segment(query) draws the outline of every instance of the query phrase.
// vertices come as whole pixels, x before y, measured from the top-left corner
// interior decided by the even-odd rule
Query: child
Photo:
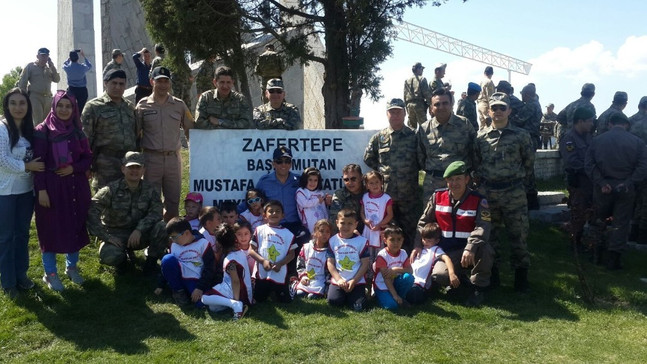
[[[362,207],[360,211],[363,222],[364,221],[365,227],[362,235],[369,241],[370,264],[372,265],[375,261],[377,253],[383,246],[380,238],[381,230],[388,225],[393,218],[393,210],[391,197],[387,194],[383,192],[383,185],[384,179],[382,174],[377,171],[370,171],[364,175],[364,182],[368,191],[363,196],[361,200]],[[369,279],[373,276],[372,271],[369,271]]]
[[[248,264],[250,272],[252,272],[256,262],[253,257],[250,256],[249,251],[250,243],[252,235],[252,231],[251,226],[246,220],[242,222],[238,222],[232,226],[236,236],[236,240],[240,250],[244,251],[247,257]]]
[[[299,280],[294,282],[295,290],[297,296],[306,296],[311,299],[324,297],[326,289],[329,279],[326,265],[328,242],[331,236],[332,227],[330,223],[327,219],[321,219],[314,224],[313,234],[313,239],[304,245],[298,257],[297,266],[299,276]]]
[[[352,209],[341,209],[337,215],[336,223],[339,230],[338,234],[330,238],[327,259],[327,266],[331,276],[331,283],[328,289],[328,303],[335,306],[340,306],[347,304],[356,311],[361,311],[365,304],[365,281],[364,276],[369,266],[368,241],[364,237],[356,235],[354,232],[358,224],[358,214]]]
[[[409,304],[401,298],[406,296],[411,287],[414,282],[414,278],[411,274],[412,270],[407,253],[401,249],[404,239],[404,234],[401,228],[395,225],[391,225],[384,230],[384,236],[385,248],[379,251],[373,267],[375,279],[373,283],[375,295],[381,307],[390,310],[395,310],[401,305]]]
[[[322,178],[320,172],[316,168],[308,167],[304,171],[300,178],[299,183],[300,188],[297,189],[296,196],[297,209],[302,223],[308,230],[312,234],[314,230],[314,226],[317,221],[328,217],[328,212],[326,206],[326,194],[322,192]]]
[[[189,221],[193,230],[198,230],[200,227],[199,217],[199,213],[202,207],[203,197],[200,193],[196,192],[189,192],[186,196],[184,202],[185,214],[185,220]]]
[[[221,206],[221,212],[222,222],[228,224],[232,226],[239,220],[239,216],[237,210],[237,204],[232,201],[224,201]]]
[[[414,282],[413,286],[406,297],[407,301],[412,304],[421,304],[425,302],[426,298],[426,294],[432,283],[431,275],[435,265],[438,260],[442,260],[447,267],[450,279],[451,286],[455,288],[459,286],[460,281],[455,273],[452,261],[438,245],[441,235],[440,226],[436,223],[427,223],[421,231],[421,235],[423,244],[423,249],[414,262],[411,263],[412,271],[414,278]]]
[[[231,308],[234,312],[233,319],[237,320],[243,317],[247,311],[253,299],[251,286],[250,273],[247,264],[247,259],[245,253],[239,249],[233,227],[223,223],[218,230],[216,236],[218,241],[221,245],[225,256],[222,267],[224,273],[222,282],[216,285],[202,296],[202,303],[208,306],[211,311],[219,311],[227,307]]]
[[[277,296],[278,300],[283,303],[291,302],[292,298],[289,292],[289,288],[286,282],[287,270],[286,266],[294,257],[297,246],[294,240],[294,236],[288,229],[281,227],[280,222],[284,216],[283,208],[281,202],[277,200],[270,200],[263,207],[265,224],[256,228],[251,244],[250,254],[257,262],[254,268],[255,286],[255,295],[257,303],[263,301],[274,291]]]
[[[199,232],[203,234],[205,238],[209,241],[214,249],[216,248],[216,241],[215,234],[217,230],[221,223],[221,217],[220,212],[217,207],[211,206],[204,206],[200,211],[199,218],[199,222],[201,227]]]
[[[251,231],[255,231],[256,227],[257,227],[263,224],[263,205],[265,202],[266,198],[263,192],[257,189],[251,189],[246,192],[245,198],[245,202],[248,209],[240,214],[240,217],[248,222],[251,226]]]
[[[161,261],[161,269],[163,276],[172,290],[175,303],[183,307],[193,301],[197,307],[201,307],[200,299],[204,290],[210,288],[211,279],[203,268],[214,264],[214,254],[210,243],[200,234],[192,229],[188,221],[180,218],[176,217],[169,221],[166,227],[166,231],[172,242],[169,254],[165,255]]]

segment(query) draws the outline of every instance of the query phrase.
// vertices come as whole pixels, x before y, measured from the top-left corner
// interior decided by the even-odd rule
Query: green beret
[[[592,118],[595,117],[595,113],[589,108],[591,107],[585,107],[581,106],[576,109],[574,113],[573,120],[575,123],[579,120],[587,120]]]
[[[444,173],[443,178],[447,178],[458,175],[463,175],[467,174],[467,168],[464,162],[462,161],[455,161],[450,164],[446,169]]]

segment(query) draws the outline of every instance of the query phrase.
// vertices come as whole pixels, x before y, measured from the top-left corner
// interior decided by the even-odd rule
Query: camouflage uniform
[[[124,99],[118,104],[113,102],[105,92],[103,95],[87,102],[81,117],[84,131],[88,138],[93,155],[93,162],[91,168],[93,174],[92,187],[96,191],[104,186],[109,182],[117,180],[122,176],[121,167],[122,159],[127,151],[134,151],[138,149],[138,132],[136,122],[134,106],[128,101]]]
[[[295,105],[283,101],[282,106],[278,109],[273,109],[269,102],[255,108],[253,112],[253,122],[257,129],[284,129],[289,130],[302,129],[303,127],[298,109]]]
[[[203,93],[198,101],[195,116],[196,122],[195,129],[218,129],[222,128],[233,129],[244,129],[252,127],[250,124],[251,114],[251,108],[246,98],[241,94],[232,90],[226,99],[219,99],[217,96],[218,92],[217,88]],[[213,125],[209,120],[210,115],[222,120],[222,125]]]
[[[542,116],[541,106],[536,97],[528,102],[524,102],[519,110],[513,126],[521,128],[525,130],[530,134],[535,150],[540,148],[540,127]]]
[[[115,60],[111,60],[111,61],[107,63],[103,70],[103,74],[105,74],[109,71],[114,69],[119,70],[123,69],[122,68],[122,64],[117,63]]]
[[[172,68],[174,68],[171,78],[172,82],[172,92],[174,96],[182,100],[190,110],[192,105],[191,98],[191,84],[192,86],[191,77],[191,69],[183,59],[178,66]]]
[[[155,259],[161,259],[164,255],[167,246],[168,236],[165,230],[165,225],[162,219],[162,205],[159,191],[149,183],[142,180],[139,187],[136,191],[131,191],[124,178],[112,182],[98,191],[93,197],[88,215],[87,227],[89,232],[103,242],[99,252],[101,263],[111,265],[117,265],[125,260],[126,254],[125,248],[119,248],[112,244],[107,243],[112,236],[121,240],[125,246],[131,233],[135,230],[141,231],[140,245],[132,249],[137,250],[148,247],[148,256]]]
[[[468,97],[458,104],[456,115],[465,117],[469,121],[476,131],[480,128],[479,127],[477,116],[476,102]]]
[[[263,103],[269,102],[265,97],[265,92],[267,83],[270,79],[277,78],[282,79],[282,73],[286,70],[281,56],[277,52],[268,49],[258,57],[257,64],[255,68],[255,73],[261,76],[261,92]]]
[[[394,216],[399,223],[405,233],[405,246],[409,251],[413,246],[413,239],[415,235],[415,226],[417,218],[419,200],[418,193],[418,175],[417,140],[415,132],[406,126],[399,130],[395,130],[390,127],[384,129],[372,136],[366,148],[364,155],[364,161],[367,166],[382,173],[384,177],[384,191],[392,197]]]
[[[337,231],[336,223],[337,215],[342,209],[350,209],[357,212],[357,216],[360,217],[361,201],[364,191],[357,194],[353,194],[345,187],[335,191],[333,195],[331,204],[329,208],[329,220],[333,228],[333,232]],[[362,233],[364,225],[362,219],[358,217],[358,225],[357,230]]]
[[[548,113],[544,113],[540,123],[540,127],[541,141],[543,145],[543,149],[548,149],[549,142],[552,149],[552,144],[551,137],[556,135],[557,114],[553,112]]]
[[[446,187],[446,183],[443,178],[444,172],[448,165],[455,161],[464,161],[469,171],[473,167],[474,151],[474,144],[476,132],[468,120],[460,116],[452,115],[445,125],[440,125],[435,118],[422,124],[417,132],[418,153],[417,154],[419,166],[426,171],[423,186],[423,201],[428,201],[432,193],[437,189]]]
[[[162,66],[162,63],[165,57],[157,56],[152,60],[151,65],[151,67],[149,73],[149,79],[152,78],[152,71],[157,67]]]
[[[561,138],[567,132],[572,129],[574,120],[573,119],[574,114],[576,109],[581,106],[588,108],[592,111],[594,115],[594,120],[596,114],[595,107],[588,98],[583,97],[573,102],[566,106],[563,110],[558,113],[557,118],[558,123],[557,127],[556,134],[557,143],[559,144]]]
[[[621,110],[613,106],[611,106],[600,115],[594,122],[594,126],[593,128],[595,135],[599,135],[609,130],[610,126],[609,121],[615,113],[622,113]]]
[[[406,104],[406,109],[408,116],[408,125],[414,130],[427,119],[427,112],[429,108],[429,104],[431,99],[431,90],[425,77],[419,76],[414,76],[405,81],[404,90],[404,100]]]
[[[433,93],[435,90],[440,89],[444,87],[444,82],[439,78],[435,78],[431,85],[431,92]]]
[[[213,81],[216,67],[215,62],[210,62],[209,60],[205,59],[200,66],[196,74],[195,82],[198,95],[214,88]]]
[[[479,191],[486,196],[489,203],[493,227],[490,241],[497,254],[497,261],[500,261],[500,250],[497,238],[504,224],[507,231],[511,247],[511,264],[516,269],[520,268],[525,269],[529,268],[530,261],[526,241],[529,227],[527,203],[525,188],[531,175],[534,162],[534,150],[529,134],[524,130],[513,126],[509,124],[505,127],[499,130],[491,126],[481,129],[476,139],[476,175],[480,180],[480,186]]]
[[[518,126],[522,124],[522,123],[519,119],[519,114],[524,105],[523,101],[511,94],[509,95],[508,95],[510,99],[510,104],[509,106],[511,110],[508,121],[514,126],[520,127]]]

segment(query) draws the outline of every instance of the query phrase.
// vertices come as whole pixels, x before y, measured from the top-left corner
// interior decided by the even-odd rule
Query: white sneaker
[[[47,284],[48,288],[49,288],[55,291],[59,291],[59,292],[64,290],[64,286],[59,278],[57,273],[53,273],[49,274],[45,274],[43,277],[43,281]]]
[[[72,282],[78,285],[82,285],[84,282],[84,280],[81,275],[80,275],[77,267],[67,267],[65,272],[66,274]]]
[[[234,321],[238,321],[239,319],[243,318],[246,313],[248,309],[248,305],[243,305],[243,303],[238,301],[234,308],[234,312],[233,319]]]

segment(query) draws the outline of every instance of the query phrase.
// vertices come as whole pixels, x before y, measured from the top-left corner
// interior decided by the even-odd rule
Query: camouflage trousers
[[[95,158],[93,166],[93,176],[91,185],[94,192],[98,192],[97,191],[111,182],[117,180],[123,176],[121,171],[122,159],[126,152],[121,153],[119,152],[111,153],[98,153]]]
[[[436,189],[447,188],[447,183],[442,176],[433,176],[429,173],[425,173],[425,176],[423,182],[423,206],[426,206],[430,198]]]
[[[491,270],[495,257],[495,253],[493,247],[487,242],[478,245],[478,247],[475,252],[475,266],[462,269],[461,261],[463,249],[454,250],[446,253],[452,261],[456,275],[460,277],[465,276],[469,278],[472,284],[479,287],[486,287],[490,285]],[[444,288],[450,285],[449,273],[446,265],[443,260],[438,260],[434,266],[432,272],[432,279]]]
[[[408,116],[408,126],[415,130],[416,130],[419,125],[423,123],[427,120],[427,108],[425,108],[424,104],[414,102],[406,103],[406,109]]]
[[[521,268],[528,268],[530,264],[530,259],[527,247],[527,239],[529,228],[529,223],[526,193],[523,185],[519,184],[508,188],[502,189],[488,189],[484,186],[479,187],[479,192],[486,197],[490,208],[492,227],[490,238],[490,243],[496,253],[495,261],[499,264],[501,263],[501,252],[502,248],[499,240],[504,231],[507,231],[508,239],[510,246],[510,259],[511,265],[514,269]]]
[[[634,202],[636,195],[635,189],[633,187],[628,191],[618,191],[614,189],[610,194],[603,194],[599,187],[594,187],[593,198],[596,211],[596,215],[599,220],[604,221],[610,217],[613,217],[610,230],[607,241],[607,250],[620,253],[624,251],[628,237]],[[601,229],[605,224],[599,224]],[[601,235],[605,231],[600,231]]]
[[[416,233],[417,222],[420,217],[420,210],[418,207],[419,202],[414,200],[393,200],[394,223],[395,222],[401,227],[404,233],[404,243],[402,248],[409,252],[412,250]]]
[[[148,256],[157,259],[161,259],[166,253],[168,245],[168,236],[166,233],[166,224],[162,221],[160,221],[151,228],[141,232],[141,237],[138,245],[128,249],[139,250],[147,248]],[[132,230],[126,229],[108,229],[109,234],[119,239],[124,243],[122,248],[107,242],[101,242],[99,253],[100,263],[115,266],[126,260],[126,248],[127,242]]]

